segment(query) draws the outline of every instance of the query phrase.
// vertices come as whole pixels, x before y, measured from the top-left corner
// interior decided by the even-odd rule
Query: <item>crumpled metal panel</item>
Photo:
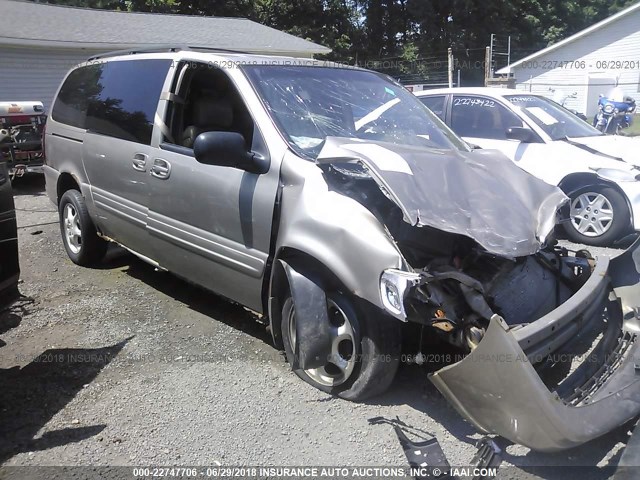
[[[625,423],[640,414],[640,373],[636,367],[640,362],[640,342],[636,339],[640,328],[640,319],[637,313],[640,305],[640,239],[625,252],[611,260],[609,271],[598,270],[598,265],[587,283],[558,309],[528,327],[510,332],[507,325],[493,317],[484,337],[474,351],[462,360],[430,374],[431,381],[460,414],[485,433],[494,433],[535,450],[552,452],[574,447],[598,437]],[[630,338],[619,362],[613,353],[598,347],[584,358],[584,363],[593,362],[595,367],[598,384],[587,398],[576,404],[565,402],[545,385],[522,348],[543,334],[557,335],[567,320],[574,320],[577,328],[583,327],[583,317],[578,312],[587,308],[590,302],[601,303],[600,295],[595,293],[603,286],[615,292],[610,301],[618,307],[607,311],[607,330],[604,335],[616,339]],[[603,338],[598,344],[603,346],[607,341]],[[551,347],[546,353],[551,354],[556,350]]]
[[[522,170],[497,151],[477,150],[471,152],[453,151],[329,136],[317,159],[318,163],[358,162],[366,168],[387,196],[401,208],[405,221],[415,226],[428,226],[473,238],[489,252],[506,257],[516,257],[529,255],[539,251],[556,224],[558,210],[568,199],[561,190],[540,180]]]

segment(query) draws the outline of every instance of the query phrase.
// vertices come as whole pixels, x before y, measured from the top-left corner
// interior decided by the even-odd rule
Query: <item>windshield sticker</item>
[[[385,92],[391,95],[396,96],[396,94],[393,90],[388,87],[385,87]]]
[[[404,173],[410,175],[414,175],[406,160],[398,154],[381,146],[373,144],[345,144],[344,148],[363,155],[370,159],[380,170],[392,172]]]
[[[529,96],[525,96],[521,97],[510,97],[509,100],[513,103],[529,103],[538,101],[538,98]]]
[[[558,123],[558,120],[544,110],[540,107],[530,107],[526,109],[528,113],[533,115],[546,125],[551,126],[549,125],[554,125]]]
[[[494,100],[475,98],[454,98],[454,106],[474,106],[490,108],[495,108],[495,102]]]

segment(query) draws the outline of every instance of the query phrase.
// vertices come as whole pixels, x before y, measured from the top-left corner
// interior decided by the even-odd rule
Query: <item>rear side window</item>
[[[445,96],[426,96],[422,97],[419,97],[420,101],[436,115],[442,120],[444,121],[445,119],[444,109],[445,105]]]
[[[62,87],[54,104],[51,115],[55,121],[79,128],[85,128],[85,124],[88,105],[90,98],[95,95],[99,88],[98,83],[101,71],[100,65],[91,65],[73,70],[68,76]]]
[[[149,144],[151,139],[154,117],[163,84],[171,62],[169,59],[153,59],[149,60],[119,61],[81,67],[70,74],[60,92],[52,113],[54,120],[89,130],[93,132],[138,143]]]

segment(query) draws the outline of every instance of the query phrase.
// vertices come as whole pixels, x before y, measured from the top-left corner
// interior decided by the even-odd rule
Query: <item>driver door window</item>
[[[487,97],[469,96],[453,96],[451,127],[459,136],[466,137],[502,140],[507,140],[506,129],[513,127],[522,127],[523,123],[517,116],[495,100]]]
[[[213,68],[209,65],[191,62],[179,65],[176,81],[180,85],[174,85],[175,98],[171,103],[166,116],[167,129],[164,136],[165,144],[192,149],[195,140],[199,134],[211,131],[239,132],[245,139],[248,150],[253,143],[254,123],[242,99],[226,74],[221,69]]]

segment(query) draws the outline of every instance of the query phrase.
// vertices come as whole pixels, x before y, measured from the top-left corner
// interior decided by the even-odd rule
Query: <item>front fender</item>
[[[345,288],[353,294],[383,309],[379,291],[379,280],[383,270],[391,268],[402,268],[406,265],[396,245],[384,227],[369,210],[353,199],[329,189],[321,170],[316,164],[303,160],[288,152],[283,161],[281,175],[283,185],[280,220],[276,245],[277,253],[288,248],[297,250],[310,256],[330,270]]]

